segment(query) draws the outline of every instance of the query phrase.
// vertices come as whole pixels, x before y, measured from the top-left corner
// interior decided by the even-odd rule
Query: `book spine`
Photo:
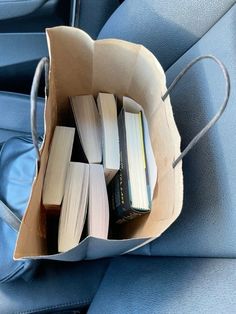
[[[146,148],[144,136],[144,125],[143,114],[141,110],[140,114],[140,118],[141,134],[142,139],[143,143],[143,155],[145,167],[146,179],[147,187],[147,191],[149,203],[149,207],[151,207],[151,201],[152,203],[151,196],[151,192],[150,188],[149,175],[147,165]]]
[[[116,223],[121,223],[125,221],[131,220],[140,215],[140,214],[132,208],[131,204],[129,186],[129,181],[128,160],[127,153],[126,136],[124,116],[124,110],[122,110],[119,116],[118,121],[119,134],[120,146],[120,169],[114,179],[113,185],[112,196],[112,200],[113,216]]]
[[[127,204],[127,199],[125,196],[124,179],[122,175],[121,170],[116,176],[114,179],[113,184],[110,202],[111,200],[112,216],[115,223],[120,224],[124,222],[129,221],[141,215],[141,213],[136,211],[135,209],[130,206],[130,204]]]

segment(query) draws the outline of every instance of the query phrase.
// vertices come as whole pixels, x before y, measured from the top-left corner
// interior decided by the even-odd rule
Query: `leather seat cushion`
[[[236,294],[235,285],[236,275],[235,271],[236,265],[236,260],[224,259],[190,258],[163,258],[141,257],[121,257],[113,260],[88,311],[89,314],[98,314],[102,313],[107,314],[139,313],[178,314],[192,314],[205,313],[209,314],[222,313],[231,313],[235,312],[236,306]]]

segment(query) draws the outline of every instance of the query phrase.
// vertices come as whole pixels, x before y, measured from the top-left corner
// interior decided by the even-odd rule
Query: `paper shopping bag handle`
[[[0,199],[0,219],[1,219],[5,222],[16,231],[19,231],[20,226],[21,222],[21,220],[13,213],[9,207],[7,207]]]
[[[229,74],[225,66],[219,59],[212,55],[205,55],[196,58],[187,65],[177,76],[168,88],[166,92],[162,97],[163,102],[167,98],[171,91],[176,85],[178,82],[193,65],[200,61],[204,59],[210,59],[214,61],[218,64],[222,71],[225,79],[225,95],[224,100],[219,110],[215,115],[208,123],[191,141],[179,156],[173,163],[173,169],[187,154],[198,142],[215,124],[219,119],[222,115],[228,103],[230,92],[231,87],[230,86],[230,79]]]
[[[31,107],[31,131],[33,144],[36,151],[36,155],[39,162],[40,160],[40,154],[38,141],[37,126],[37,104],[38,92],[41,76],[44,69],[45,75],[45,97],[47,97],[48,93],[48,88],[49,68],[49,60],[47,57],[43,57],[39,62],[36,68],[32,84],[30,97]]]
[[[45,96],[47,96],[48,90],[48,83],[49,63],[49,59],[45,57],[40,60],[37,66],[34,76],[32,85],[30,98],[31,104],[31,127],[32,141],[37,155],[37,159],[40,160],[40,154],[38,141],[37,126],[37,102],[38,92],[40,80],[43,70],[45,70]],[[9,207],[0,200],[0,218],[5,222],[13,229],[18,232],[21,224],[21,219],[19,219]]]

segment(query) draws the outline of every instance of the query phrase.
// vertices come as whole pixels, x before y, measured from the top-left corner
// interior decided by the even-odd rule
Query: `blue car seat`
[[[119,38],[143,44],[152,51],[164,67],[169,83],[191,60],[200,55],[213,54],[225,64],[230,74],[232,88],[228,108],[220,121],[185,159],[183,164],[185,192],[183,210],[178,220],[159,238],[152,243],[128,255],[111,259],[69,264],[43,262],[29,283],[22,280],[0,285],[0,313],[34,313],[41,312],[50,313],[83,308],[89,306],[88,313],[162,313],[186,314],[205,313],[234,313],[236,309],[236,210],[236,161],[236,136],[235,127],[236,107],[234,103],[236,74],[235,42],[236,38],[236,0],[197,1],[189,0],[170,1],[158,0],[125,0],[119,8],[113,13],[100,32],[97,38]],[[209,61],[204,61],[193,68],[178,85],[171,95],[174,114],[182,139],[183,148],[217,111],[223,98],[224,82],[217,66]]]

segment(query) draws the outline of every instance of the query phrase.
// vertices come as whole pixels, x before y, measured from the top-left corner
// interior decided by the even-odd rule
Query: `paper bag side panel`
[[[47,29],[48,43],[50,51],[52,73],[55,85],[55,89],[58,112],[58,117],[61,117],[68,112],[68,97],[71,96],[91,94],[92,90],[93,64],[93,58],[94,42],[86,33],[75,28],[61,26],[49,29]]]
[[[133,72],[135,71],[136,60],[141,46],[118,40],[108,39],[110,40],[101,40],[95,41],[95,45],[93,68],[93,94],[97,96],[97,93],[102,92],[112,93],[119,97],[121,97],[127,94],[130,82],[133,76]]]
[[[22,222],[21,227],[19,232],[14,255],[14,258],[19,258],[25,256],[32,256],[46,254],[45,227],[45,216],[41,204],[41,199],[44,177],[46,169],[48,157],[49,149],[49,145],[51,141],[53,130],[57,122],[56,107],[54,89],[54,84],[53,79],[50,75],[50,82],[51,88],[49,97],[45,105],[45,134],[43,146],[41,152],[41,159],[39,167],[38,175],[33,186],[30,200],[24,216]]]
[[[87,260],[112,257],[122,254],[128,251],[133,248],[141,245],[147,241],[147,239],[140,239],[118,240],[111,240],[109,241],[102,239],[92,237],[88,237],[82,241],[79,245],[65,253],[60,253],[52,255],[32,257],[32,258],[37,259],[41,259],[63,261],[68,261],[72,262],[86,259]]]

